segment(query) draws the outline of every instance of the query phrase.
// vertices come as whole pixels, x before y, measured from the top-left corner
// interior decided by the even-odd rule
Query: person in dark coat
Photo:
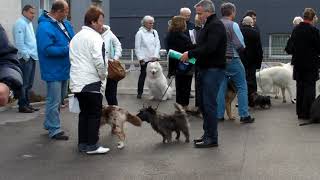
[[[287,52],[293,56],[293,77],[296,81],[297,95],[296,112],[299,119],[310,119],[310,110],[312,102],[315,100],[316,91],[315,90],[315,84],[319,77],[319,69],[320,41],[320,37],[319,30],[313,25],[315,17],[315,11],[310,8],[306,8],[303,17],[304,21],[295,27],[291,35],[292,46],[289,48],[287,48]]]
[[[291,37],[290,37],[287,42],[285,49],[285,50],[288,54],[292,54],[292,52],[291,52],[293,47],[293,43],[292,42]],[[293,26],[295,27],[301,23],[302,21],[303,23],[303,18],[301,17],[295,17],[293,21]],[[294,63],[294,58],[292,57],[291,61],[291,65],[295,64]]]
[[[246,46],[244,51],[241,54],[240,52],[241,60],[245,68],[248,91],[248,98],[249,106],[253,107],[254,105],[254,97],[257,92],[256,74],[256,69],[260,69],[263,57],[263,53],[260,36],[258,32],[253,26],[254,21],[253,20],[250,16],[248,16],[243,19],[242,25],[240,28],[242,33],[244,37],[244,41]]]
[[[203,26],[198,37],[196,48],[183,53],[181,60],[184,62],[193,57],[197,59],[196,65],[199,69],[200,97],[200,106],[204,121],[203,123],[204,135],[200,138],[194,140],[195,148],[203,148],[218,147],[218,132],[217,105],[218,107],[217,97],[220,86],[224,80],[226,64],[226,56],[227,39],[226,30],[222,22],[218,18],[216,14],[214,5],[212,1],[202,0],[195,5],[196,11]]]
[[[175,76],[176,90],[176,102],[184,107],[185,111],[189,111],[188,104],[189,106],[189,99],[194,68],[191,63],[184,63],[179,61],[175,59],[169,58],[169,68],[168,77]],[[171,24],[169,28],[169,31],[166,38],[167,50],[171,49],[182,53],[186,51],[191,50],[194,46],[188,36],[184,32],[186,29],[186,25],[185,18],[181,16],[174,16],[171,20]]]
[[[0,23],[0,106],[4,106],[8,104],[14,98],[18,98],[20,93],[23,82],[22,77],[22,72],[20,68],[20,64],[18,60],[17,54],[18,50],[9,42],[7,35],[4,29]]]

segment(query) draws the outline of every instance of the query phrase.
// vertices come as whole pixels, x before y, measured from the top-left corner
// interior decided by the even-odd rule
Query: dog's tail
[[[142,124],[142,120],[138,117],[129,113],[127,115],[127,122],[128,122],[134,125],[135,126],[141,126]]]

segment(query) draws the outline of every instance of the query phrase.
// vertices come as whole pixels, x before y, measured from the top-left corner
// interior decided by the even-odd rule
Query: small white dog
[[[149,88],[150,96],[150,100],[167,100],[172,98],[172,88],[168,86],[168,83],[166,78],[163,73],[162,67],[159,62],[155,61],[156,62],[149,62],[147,66],[146,73],[147,74],[146,79],[147,87]],[[168,91],[165,93],[166,89]],[[162,94],[166,93],[165,94],[165,95]]]
[[[260,88],[261,89],[263,94],[273,93],[272,92],[272,90],[277,87],[281,89],[284,104],[286,101],[285,91],[287,90],[289,94],[291,102],[295,104],[294,92],[295,94],[295,87],[296,83],[293,79],[293,67],[292,67],[289,62],[288,64],[281,64],[281,66],[275,66],[268,68],[263,69],[258,72],[256,72],[257,84]]]

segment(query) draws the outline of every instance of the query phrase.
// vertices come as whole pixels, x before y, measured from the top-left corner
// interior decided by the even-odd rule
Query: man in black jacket
[[[22,73],[19,66],[20,65],[17,56],[17,50],[8,40],[7,34],[6,33],[4,29],[0,23],[0,106],[4,106],[8,104],[11,99],[16,98],[17,98],[21,89],[23,81],[22,78]]]
[[[241,31],[244,37],[244,41],[246,46],[244,51],[240,54],[241,60],[245,68],[248,91],[248,98],[249,106],[254,106],[253,98],[257,92],[256,73],[256,69],[260,69],[263,57],[263,53],[260,36],[258,31],[253,27],[254,22],[252,18],[250,16],[246,16],[243,20],[242,22],[242,26],[240,26]]]
[[[217,17],[215,13],[215,8],[213,2],[208,0],[202,0],[195,5],[197,15],[204,25],[203,29],[201,30],[196,48],[187,52],[183,53],[181,60],[186,61],[190,58],[195,57],[197,60],[195,65],[199,68],[200,90],[200,106],[204,120],[203,124],[204,134],[202,138],[193,140],[196,148],[205,148],[218,146],[217,116],[217,96],[221,83],[223,80],[225,75],[226,57],[225,58],[227,40],[226,31],[224,26],[220,20]]]
[[[291,35],[291,40],[292,46],[286,49],[287,53],[292,54],[294,60],[292,63],[294,67],[293,70],[293,77],[295,81],[296,79],[297,93],[296,112],[299,119],[310,119],[310,111],[311,105],[315,99],[315,84],[319,77],[319,70],[320,40],[320,36],[319,31],[313,24],[315,17],[315,10],[306,7],[303,18],[305,20],[295,27]]]

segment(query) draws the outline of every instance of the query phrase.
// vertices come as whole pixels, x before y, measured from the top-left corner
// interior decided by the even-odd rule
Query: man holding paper
[[[204,135],[200,138],[194,140],[195,148],[201,148],[218,147],[217,114],[217,102],[216,100],[220,85],[223,80],[225,73],[226,59],[225,55],[227,42],[226,30],[222,22],[216,17],[214,5],[212,1],[202,0],[195,5],[197,15],[204,26],[199,35],[197,46],[195,49],[183,53],[180,61],[186,62],[190,58],[195,57],[197,60],[195,65],[199,68],[200,90],[200,106],[204,120],[203,128],[204,130]]]

